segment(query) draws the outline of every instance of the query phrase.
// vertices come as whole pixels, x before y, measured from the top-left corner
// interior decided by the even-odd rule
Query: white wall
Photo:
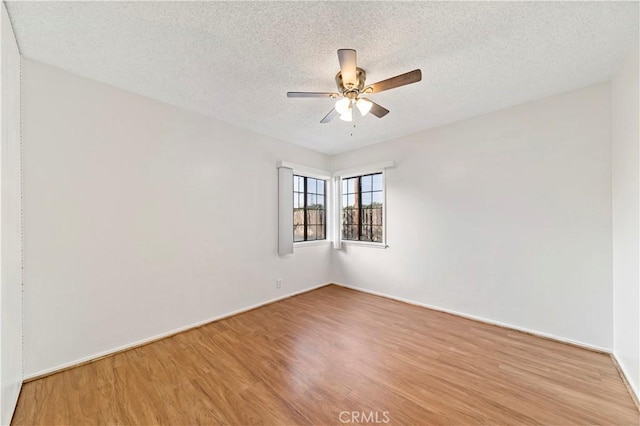
[[[635,392],[640,398],[640,233],[640,161],[639,150],[640,146],[639,116],[638,47],[636,46],[625,61],[622,67],[613,79],[611,85],[612,110],[613,176],[613,305],[614,354]]]
[[[398,165],[387,173],[387,225],[388,249],[349,246],[333,258],[333,279],[338,282],[391,296],[487,319],[605,349],[612,348],[611,184],[611,137],[609,83],[603,83],[347,153],[334,157],[334,171],[394,159]]]
[[[21,209],[21,177],[20,114],[20,56],[4,3],[2,2],[0,23],[1,45],[1,69],[0,94],[2,99],[0,125],[1,130],[0,139],[1,222],[0,229],[1,241],[0,294],[0,424],[9,424],[19,395],[23,377],[22,348],[22,294]]]
[[[339,155],[332,158],[24,59],[23,64],[23,116],[25,223],[25,371],[28,378],[176,329],[330,281],[499,322],[604,349],[613,348],[611,95],[608,82]],[[333,253],[328,245],[299,248],[292,257],[277,257],[277,173],[275,165],[278,160],[337,170],[395,159],[397,166],[387,172],[388,250],[351,246]],[[283,277],[283,290],[275,290],[275,279]]]
[[[27,378],[159,334],[319,285],[329,281],[330,245],[299,248],[293,256],[281,258],[277,256],[277,160],[284,160],[319,168],[329,167],[327,156],[245,130],[28,60],[23,58],[23,107],[25,260],[25,371]],[[283,278],[283,289],[275,289],[275,279]]]

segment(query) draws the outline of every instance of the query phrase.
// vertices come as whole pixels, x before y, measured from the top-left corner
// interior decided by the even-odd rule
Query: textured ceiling
[[[610,79],[638,34],[638,2],[374,2],[32,2],[6,2],[22,55],[69,71],[319,151],[333,154]],[[369,115],[353,125],[337,120],[325,125],[318,122],[333,107],[332,99],[287,99],[286,91],[334,91],[338,64],[336,49],[353,47],[358,53],[358,65],[366,70],[368,84],[420,67],[424,73],[422,82],[370,96],[392,112],[381,120]]]

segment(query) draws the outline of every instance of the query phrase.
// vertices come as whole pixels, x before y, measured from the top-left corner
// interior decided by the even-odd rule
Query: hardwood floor
[[[556,424],[640,424],[640,416],[609,356],[522,333],[338,287],[328,286],[107,358],[25,384],[13,420],[14,425],[113,424],[341,424],[346,423],[433,424]]]

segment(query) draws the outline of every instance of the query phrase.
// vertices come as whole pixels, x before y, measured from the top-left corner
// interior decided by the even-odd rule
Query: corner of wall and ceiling
[[[2,0],[2,4],[7,14],[11,26],[11,30],[14,35],[14,37],[18,51],[19,54],[22,59],[22,51],[19,40],[16,36],[15,30],[14,28],[13,21],[10,11],[9,13],[9,8],[6,7],[6,0]]]

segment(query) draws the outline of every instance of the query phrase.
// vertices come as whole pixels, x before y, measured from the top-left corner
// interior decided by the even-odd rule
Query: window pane
[[[347,239],[352,240],[356,240],[358,239],[358,235],[357,234],[358,230],[355,226],[351,225],[347,226],[347,228],[348,233],[347,234]]]
[[[318,180],[311,178],[307,178],[307,193],[309,194],[313,193],[314,195],[316,192],[316,181]]]
[[[310,225],[314,225],[318,223],[318,211],[313,209],[311,210],[307,210],[307,224]]]
[[[346,240],[356,240],[382,242],[383,230],[384,182],[382,173],[378,173],[343,179],[342,186],[343,193],[342,202],[342,238]]]
[[[372,226],[372,241],[377,242],[382,242],[382,226]]]
[[[314,194],[307,194],[307,207],[311,207],[315,205],[316,203],[316,195]]]
[[[355,194],[350,194],[346,197],[348,197],[346,206],[349,207],[354,207],[355,205]]]
[[[381,174],[376,174],[372,176],[373,182],[373,187],[372,189],[376,191],[382,191],[383,189],[383,184],[382,186],[383,181],[382,178],[382,174],[380,173]]]
[[[358,178],[352,178],[347,180],[348,184],[347,182],[348,187],[347,189],[347,193],[351,194],[359,192],[358,191]]]
[[[370,192],[363,192],[362,195],[362,206],[365,207],[369,207],[371,204],[372,193]]]
[[[362,228],[362,234],[360,240],[365,241],[371,241],[371,226],[367,225],[363,225]]]
[[[361,179],[361,190],[364,192],[373,190],[372,189],[372,176],[370,175],[368,176],[363,176]]]
[[[381,191],[377,192],[373,192],[372,194],[372,197],[373,207],[382,207],[383,201],[383,192]]]
[[[382,211],[381,207],[376,209],[371,209],[372,215],[372,219],[371,223],[374,225],[383,225],[382,220]]]
[[[294,175],[293,190],[293,200],[294,208],[293,212],[294,242],[307,241],[312,241],[318,239],[325,239],[325,203],[326,183],[324,180]]]
[[[357,227],[353,225],[347,225],[343,227],[343,239],[348,240],[352,240],[357,239]]]
[[[314,225],[307,225],[307,241],[317,240],[316,239],[316,226]]]
[[[371,224],[372,219],[371,216],[371,209],[364,209],[362,213],[362,223],[366,225]]]

